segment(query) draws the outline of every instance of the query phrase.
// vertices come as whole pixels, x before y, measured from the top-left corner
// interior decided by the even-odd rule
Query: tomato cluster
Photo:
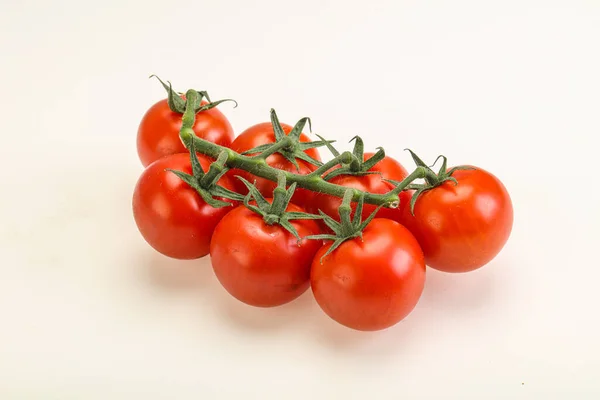
[[[272,307],[289,303],[310,289],[322,310],[335,321],[350,328],[368,331],[392,327],[412,312],[423,293],[427,266],[445,272],[473,271],[489,263],[505,245],[512,229],[513,211],[510,196],[501,181],[489,172],[474,166],[446,167],[446,161],[436,176],[430,169],[424,184],[412,184],[399,194],[400,205],[396,208],[375,206],[352,197],[345,198],[275,182],[240,168],[229,169],[224,164],[185,146],[180,137],[183,116],[164,99],[152,106],[144,116],[138,131],[138,155],[145,168],[136,185],[133,195],[133,214],[140,233],[151,247],[170,258],[193,259],[209,256],[216,278],[228,293],[240,301],[256,307]],[[337,165],[320,173],[321,157],[316,145],[285,149],[264,157],[265,164],[278,170],[324,178],[331,184],[375,194],[387,194],[409,175],[408,170],[392,157],[377,153],[363,153],[361,139],[356,139],[354,165]],[[235,136],[230,123],[222,112],[213,107],[198,112],[192,128],[197,137],[244,154],[255,155],[279,140],[277,131],[292,137],[295,127],[276,121],[257,123]],[[308,135],[296,131],[297,144],[311,143]]]

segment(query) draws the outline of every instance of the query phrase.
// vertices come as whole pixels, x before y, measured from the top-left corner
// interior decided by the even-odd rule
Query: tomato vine
[[[272,145],[265,147],[260,154],[252,156],[246,156],[226,147],[215,144],[196,136],[192,127],[195,120],[195,105],[198,101],[199,92],[190,88],[186,93],[186,104],[182,119],[183,123],[180,132],[180,137],[183,143],[188,149],[193,146],[195,151],[213,158],[222,160],[227,167],[241,169],[263,178],[276,182],[281,171],[266,164],[265,157],[279,150],[289,148],[295,145],[293,136],[285,135]],[[363,163],[352,152],[343,152],[308,175],[301,175],[283,170],[286,180],[289,184],[296,183],[298,187],[343,198],[346,193],[347,187],[330,183],[320,176],[336,165],[345,165],[355,163]],[[428,172],[427,168],[423,166],[417,166],[415,170],[402,181],[397,183],[395,188],[384,194],[376,194],[353,189],[352,201],[357,201],[362,197],[365,203],[392,208],[397,208],[399,204],[399,195],[403,190],[407,190],[415,180],[425,178]],[[270,110],[272,115],[276,115],[274,110]],[[383,149],[379,149],[382,154]]]
[[[310,287],[321,309],[340,324],[359,330],[380,330],[393,325],[413,311],[424,289],[426,266],[447,272],[467,272],[481,267],[491,261],[504,246],[512,230],[513,212],[510,196],[500,180],[485,170],[468,165],[448,167],[446,156],[439,156],[431,167],[408,148],[416,167],[411,173],[379,147],[375,153],[365,153],[363,140],[356,135],[352,151],[338,152],[332,141],[317,135],[319,139],[312,141],[302,132],[307,125],[312,131],[310,118],[303,117],[293,126],[281,123],[274,109],[270,110],[270,121],[253,125],[236,137],[227,119],[215,106],[232,99],[212,101],[206,91],[189,90],[181,94],[159,79],[168,95],[146,113],[138,130],[138,155],[145,168],[137,183],[133,197],[133,214],[140,233],[155,250],[171,258],[194,259],[210,255],[212,267],[218,280],[228,292],[242,302],[259,307],[273,307],[292,301]],[[317,148],[326,147],[334,157],[323,163]],[[440,159],[442,164],[437,172],[432,169]]]

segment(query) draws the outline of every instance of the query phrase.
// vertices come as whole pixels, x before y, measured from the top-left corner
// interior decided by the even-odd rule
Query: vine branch
[[[307,175],[303,175],[285,171],[269,166],[266,161],[264,156],[248,156],[237,153],[233,150],[205,140],[196,136],[192,128],[195,121],[194,105],[198,100],[198,92],[190,89],[186,94],[186,100],[185,111],[182,118],[182,126],[180,130],[180,138],[188,150],[192,145],[196,152],[216,159],[229,168],[235,168],[245,170],[256,176],[277,182],[283,172],[287,184],[294,184],[298,186],[315,192],[322,193],[341,198],[349,196],[347,187],[329,183],[319,175],[326,172],[326,168],[331,168],[336,165],[355,161],[351,153],[346,152],[336,156],[333,160],[325,164],[316,171]],[[427,168],[419,166],[407,178],[397,184],[395,188],[386,194],[376,194],[352,189],[352,201],[357,201],[362,198],[365,203],[396,209],[399,205],[399,193],[408,188],[411,183],[418,179],[427,178]],[[281,141],[265,149],[263,154],[272,154],[282,147]]]

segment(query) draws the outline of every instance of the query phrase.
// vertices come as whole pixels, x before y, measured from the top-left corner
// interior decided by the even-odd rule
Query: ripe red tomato
[[[211,259],[214,271],[221,284],[232,296],[249,305],[260,307],[272,307],[287,303],[295,299],[305,292],[309,286],[311,264],[315,254],[321,246],[320,241],[303,239],[300,246],[294,236],[278,224],[268,225],[263,221],[263,217],[243,206],[239,206],[226,215],[217,226],[214,232],[210,248]],[[314,220],[292,220],[291,223],[301,237],[320,233],[318,225]],[[290,203],[286,210],[293,212],[305,212],[302,208]],[[266,199],[270,204],[273,199]]]
[[[410,212],[410,208],[406,203],[401,210],[401,221],[415,236],[423,249],[427,265],[435,269],[447,272],[465,272],[477,269],[485,265],[497,255],[506,243],[511,232],[513,223],[513,209],[510,197],[506,189],[499,179],[485,170],[479,168],[470,170],[458,170],[451,175],[458,181],[458,185],[448,181],[437,187],[421,194],[414,207],[414,217]]]
[[[329,182],[335,184],[368,192],[378,194],[385,194],[394,188],[394,185],[383,179],[389,179],[397,181],[401,181],[407,177],[408,173],[404,167],[396,160],[387,156],[368,171],[378,172],[381,174],[373,174],[360,176],[352,175],[338,175],[329,180]],[[339,222],[338,209],[342,202],[341,198],[322,193],[316,193],[311,202],[307,207],[311,213],[318,213],[319,209]],[[377,218],[386,218],[398,221],[400,217],[398,209],[383,207],[377,213]],[[377,206],[365,203],[363,207],[362,216],[363,221],[378,207]],[[399,196],[401,204],[410,202],[410,193],[406,192],[401,192]],[[374,153],[364,153],[364,159],[370,158]],[[352,213],[354,213],[356,206],[356,202],[352,202]]]
[[[138,156],[145,167],[158,159],[171,154],[188,152],[178,136],[182,125],[182,115],[170,110],[166,98],[154,104],[144,115],[138,128],[137,143]],[[196,120],[193,129],[198,137],[223,146],[229,147],[234,139],[234,132],[230,123],[223,113],[216,108],[199,112],[196,116]],[[208,104],[204,100],[201,105]]]
[[[272,125],[269,121],[252,126],[237,136],[231,145],[231,149],[241,153],[267,143],[274,143],[276,139]],[[276,153],[269,156],[266,160],[267,164],[273,167],[290,172],[304,175],[314,171],[317,167],[300,159],[296,159],[300,168],[299,170],[281,154]],[[273,191],[277,185],[275,182],[259,177],[257,177],[246,171],[238,169],[232,169],[229,173],[230,176],[239,175],[252,183],[256,180],[255,185],[263,196],[268,197],[273,197]],[[310,202],[313,196],[313,192],[301,188],[297,188],[292,199],[292,203],[304,206]],[[316,160],[321,161],[319,153],[316,148],[306,149],[305,153]],[[246,186],[236,178],[234,182],[239,193],[246,194],[247,190]],[[281,124],[286,135],[289,134],[293,127],[283,123]],[[311,142],[310,138],[306,135],[302,133],[300,136],[300,142]]]
[[[407,316],[414,309],[424,289],[426,270],[423,254],[414,236],[403,226],[393,220],[376,218],[363,230],[363,238],[348,239],[321,261],[321,259],[332,244],[327,244],[318,251],[312,264],[311,277],[311,286],[316,300],[325,313],[338,323],[357,330],[368,331],[385,329],[394,325]]]
[[[191,174],[192,170],[189,153],[181,153],[164,157],[156,161],[146,168],[140,177],[136,185],[133,196],[133,212],[136,223],[140,232],[144,238],[155,250],[169,257],[180,259],[193,259],[203,257],[209,253],[210,240],[215,226],[227,212],[231,211],[232,207],[215,208],[205,203],[197,192],[172,172],[164,170],[167,168]],[[198,155],[201,167],[207,172],[212,160],[202,155]],[[220,178],[218,184],[233,191],[233,184],[227,176]]]

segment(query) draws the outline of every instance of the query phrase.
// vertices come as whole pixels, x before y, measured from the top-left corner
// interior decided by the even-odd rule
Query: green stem
[[[198,92],[189,90],[186,94],[186,109],[182,118],[182,126],[180,132],[180,137],[185,146],[189,149],[192,139],[196,152],[216,159],[225,152],[227,156],[226,166],[231,169],[235,168],[245,170],[256,176],[277,182],[280,173],[284,174],[288,184],[296,183],[299,187],[319,193],[323,193],[337,197],[343,198],[348,188],[327,182],[316,174],[303,175],[280,170],[272,167],[267,164],[264,158],[244,156],[226,147],[207,141],[196,136],[192,128],[195,121],[195,116],[193,105]],[[352,200],[357,202],[363,193],[365,203],[376,205],[382,205],[392,208],[397,208],[399,204],[399,193],[416,179],[424,178],[426,174],[426,169],[419,167],[393,190],[384,194],[375,194],[354,189]],[[348,157],[342,155],[339,157]]]
[[[359,160],[354,154],[352,160],[349,164],[350,171],[354,172],[358,172],[361,170],[361,166],[362,160]]]
[[[348,189],[344,195],[342,202],[338,210],[340,218],[341,228],[341,232],[342,236],[348,236],[352,234],[354,230],[351,220],[350,216],[351,212],[351,206],[350,202],[352,197],[352,192]]]
[[[352,161],[349,165],[350,171],[356,173],[361,171],[363,162],[364,154],[364,145],[362,139],[358,136],[356,136],[350,140],[355,142],[352,154],[354,156]]]
[[[309,177],[320,176],[335,166],[341,164],[347,164],[353,161],[353,154],[347,151],[337,156],[309,174],[308,175]]]
[[[255,157],[265,159],[271,155],[291,145],[292,143],[292,139],[287,136],[275,143],[270,147],[269,148],[258,155]]]
[[[429,185],[434,186],[438,185],[439,183],[439,179],[435,172],[430,169],[426,169],[424,178]]]
[[[182,140],[187,144],[192,139],[194,140],[196,152],[210,157],[215,158],[223,151],[228,151],[227,167],[235,168],[247,171],[256,176],[264,178],[275,182],[279,171],[281,170],[268,166],[265,160],[244,156],[232,150],[216,144],[207,141],[196,136],[186,135],[182,129]],[[306,175],[302,175],[284,171],[288,184],[297,183],[298,187],[342,198],[344,195],[346,187],[329,183],[318,176]],[[394,208],[398,206],[398,195],[390,192],[386,194],[375,194],[364,192],[364,202],[376,205],[384,205]],[[361,192],[358,190],[354,190],[353,201],[358,201]],[[407,181],[404,186],[408,186],[412,181]]]
[[[279,217],[284,213],[287,206],[286,202],[287,198],[286,182],[284,174],[280,173],[278,177],[278,184],[274,190],[273,194],[273,198],[269,213],[278,217]]]
[[[204,187],[208,187],[213,184],[216,184],[217,178],[222,174],[226,164],[228,155],[226,152],[222,152],[218,157],[216,162],[211,163],[210,167],[208,171],[200,180],[200,184]]]
[[[196,114],[195,109],[195,105],[199,100],[199,95],[197,91],[191,89],[186,92],[186,103],[185,110],[182,117],[182,129],[187,128],[192,129],[195,122]]]
[[[387,194],[392,194],[399,195],[399,193],[407,189],[409,189],[409,185],[418,179],[425,178],[427,175],[427,168],[419,166],[392,190]]]

